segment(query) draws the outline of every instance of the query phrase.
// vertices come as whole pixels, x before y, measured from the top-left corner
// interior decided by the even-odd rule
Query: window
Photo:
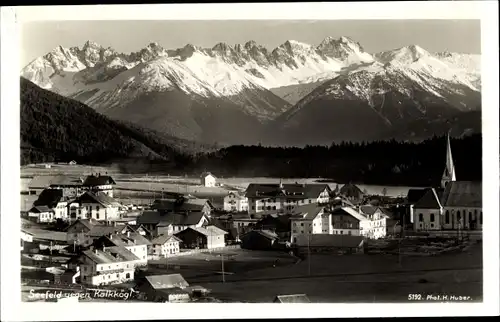
[[[252,206],[252,210],[255,210],[255,206]]]
[[[480,220],[480,224],[482,225],[483,221],[482,214],[482,210],[480,213],[480,218],[479,216]]]
[[[343,231],[339,231],[341,232],[339,233],[343,235]]]
[[[273,210],[276,210],[276,206],[273,206]]]
[[[126,278],[130,278],[130,273],[126,273]]]
[[[301,226],[304,226],[304,223],[301,223]]]
[[[469,212],[469,222],[473,220],[472,213],[473,212]]]
[[[434,228],[434,224],[432,222],[430,225],[431,228]]]
[[[435,221],[435,217],[433,213],[431,213],[430,216],[430,222],[434,222]],[[432,225],[431,226],[432,228]]]
[[[96,211],[99,212],[99,206],[96,206]]]
[[[448,224],[449,224],[450,219],[450,215],[448,210],[447,209],[445,216],[445,223]]]
[[[420,222],[423,221],[423,215],[421,212],[419,215],[419,220]]]
[[[312,202],[311,198],[310,200],[309,198],[309,204],[313,203]]]
[[[117,272],[116,277],[119,278],[119,274]]]

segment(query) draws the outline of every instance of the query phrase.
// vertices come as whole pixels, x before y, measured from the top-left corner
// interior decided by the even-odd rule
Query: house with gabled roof
[[[335,209],[331,212],[332,234],[337,235],[342,235],[361,236],[372,237],[371,224],[371,220],[361,214],[356,208],[350,207],[341,207]]]
[[[106,194],[97,194],[93,192],[89,192],[87,191],[76,199],[72,204],[78,204],[78,217],[85,219],[94,219],[98,221],[110,222],[116,219],[120,219],[120,212],[121,204],[116,200]],[[70,219],[73,217],[70,215]]]
[[[125,234],[128,232],[135,232],[132,228],[127,225],[107,225],[103,223],[93,219],[78,219],[69,226],[66,230],[66,239],[68,244],[73,245],[83,246],[85,247],[90,245],[98,238],[112,234]]]
[[[278,236],[275,232],[268,230],[252,230],[241,236],[241,248],[245,249],[258,250],[268,250],[272,249],[279,240]]]
[[[55,221],[55,215],[54,210],[53,210],[46,206],[33,206],[28,212],[28,219],[38,223],[51,223]]]
[[[235,191],[231,191],[224,197],[223,204],[224,202],[223,209],[224,211],[231,212],[244,212],[248,211],[248,198],[240,194],[239,192]]]
[[[60,219],[66,221],[68,220],[68,204],[69,198],[64,195],[63,189],[54,189],[50,188],[48,189],[44,189],[40,194],[37,200],[32,204],[35,206],[45,206],[53,210],[54,214],[54,220]]]
[[[99,173],[95,175],[90,175],[86,177],[85,181],[83,182],[82,186],[85,191],[89,191],[98,194],[105,194],[109,196],[109,197],[113,197],[113,186],[117,184],[112,177],[107,175],[102,175]]]
[[[357,185],[350,183],[349,183],[342,186],[339,191],[339,195],[342,196],[348,200],[352,203],[356,204],[361,203],[363,199],[365,194],[364,193]]]
[[[329,202],[331,189],[327,184],[284,184],[280,182],[279,184],[260,184],[250,183],[245,192],[245,197],[248,198],[248,210],[249,214],[258,214],[266,211],[277,211],[281,213],[291,213],[294,208],[301,205],[317,203],[315,204],[325,204]]]
[[[170,235],[181,231],[188,228],[192,228],[201,227],[209,221],[205,213],[199,212],[175,213],[152,210],[142,211],[142,213],[137,219],[137,224],[144,226],[154,236],[165,234]]]
[[[207,226],[205,227],[191,227],[184,230],[175,234],[175,236],[182,240],[182,244],[183,248],[205,248],[207,249],[220,248],[225,246],[225,235],[229,233],[215,226]]]
[[[114,246],[110,247],[105,247],[102,249],[93,249],[85,250],[80,257],[80,263],[81,280],[82,284],[99,285],[107,285],[121,283],[134,280],[135,267],[139,265],[139,259],[132,252],[121,246]]]
[[[125,233],[119,233],[117,232],[105,235],[98,238],[93,242],[92,246],[98,249],[102,249],[106,247],[118,246],[123,247],[133,253],[139,260],[139,265],[146,265],[148,260],[148,248],[151,244],[151,242],[137,232],[132,232],[128,231]]]
[[[145,294],[143,299],[154,302],[168,302],[172,303],[179,302],[188,302],[190,299],[190,295],[191,291],[188,282],[179,274],[165,274],[163,275],[150,275],[139,280],[136,288],[141,294]]]
[[[200,177],[201,181],[201,185],[205,187],[215,187],[216,185],[216,179],[217,179],[214,175],[209,172],[203,172]]]
[[[331,215],[326,210],[325,206],[322,206],[315,203],[311,204],[308,204],[296,207],[293,211],[291,218],[290,216],[291,226],[291,241],[292,243],[296,242],[298,236],[304,235],[321,234],[331,234],[333,227],[331,224]]]
[[[168,235],[164,234],[157,237],[151,240],[151,244],[149,248],[149,254],[153,256],[164,257],[168,257],[179,253],[180,249],[180,243],[183,241],[174,235]]]
[[[169,213],[185,213],[198,212],[202,213],[207,216],[209,216],[214,208],[210,201],[208,199],[192,198],[188,198],[184,197],[174,198],[158,199],[153,202],[152,209],[162,212]]]
[[[369,238],[377,239],[386,237],[389,232],[393,233],[396,222],[392,221],[389,211],[386,209],[381,207],[370,205],[364,205],[359,207],[359,213],[365,217],[370,221],[370,230],[368,233],[364,231],[362,235],[363,235]]]

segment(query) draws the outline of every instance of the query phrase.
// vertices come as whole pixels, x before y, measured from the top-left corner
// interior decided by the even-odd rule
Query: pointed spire
[[[456,177],[453,159],[451,150],[450,135],[450,130],[447,135],[447,139],[446,160],[446,164],[444,172],[441,180],[441,184],[442,188],[445,188],[448,182],[452,181],[456,181]]]

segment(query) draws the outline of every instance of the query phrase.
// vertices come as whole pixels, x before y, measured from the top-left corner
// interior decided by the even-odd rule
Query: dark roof
[[[281,197],[279,198],[300,199],[311,199],[318,198],[321,192],[325,190],[331,191],[327,184],[283,184],[281,189],[279,184],[258,184],[250,183],[246,190],[245,196],[249,198],[274,198]]]
[[[359,221],[369,220],[364,216],[362,215],[354,208],[352,207],[341,207],[333,210],[331,212],[332,215],[347,215],[351,216]]]
[[[241,238],[243,238],[248,235],[253,234],[258,234],[270,240],[274,240],[279,239],[278,235],[275,233],[269,230],[253,230],[244,234]]]
[[[362,198],[364,194],[362,190],[360,188],[353,184],[349,183],[350,184],[346,184],[341,188],[340,189],[339,194],[344,195],[342,196],[357,198]]]
[[[310,303],[310,301],[308,297],[304,294],[295,294],[291,295],[278,295],[274,300],[275,303]]]
[[[177,199],[159,199],[154,201],[152,207],[154,209],[170,211],[176,211],[180,212],[189,211],[202,211],[207,203],[210,208],[214,208],[211,204],[208,199],[202,199],[194,198],[196,199],[184,198],[182,197]]]
[[[33,204],[35,206],[46,206],[49,208],[54,208],[62,199],[63,201],[63,190],[61,189],[44,189],[40,194],[38,198]]]
[[[98,224],[97,221],[96,221],[92,219],[78,219],[70,225],[67,229],[68,229],[73,226],[77,224],[77,223],[81,223],[82,224],[90,230],[94,227],[94,225]]]
[[[299,246],[306,247],[309,245],[311,247],[341,247],[356,248],[361,246],[363,241],[363,236],[340,235],[320,234],[314,234],[310,235],[298,235],[296,244]],[[310,237],[308,241],[308,236]]]
[[[297,220],[297,219],[312,220],[320,213],[326,208],[315,203],[310,203],[312,204],[307,204],[296,207],[293,210],[293,216],[290,218]]]
[[[121,204],[113,198],[104,193],[99,194],[95,194],[91,192],[86,192],[79,197],[78,197],[76,201],[78,202],[89,201],[91,202],[98,203],[106,207],[113,206],[117,207]]]
[[[169,213],[165,213],[157,211],[144,211],[137,219],[138,224],[168,225],[172,224],[173,225],[187,226],[194,225],[198,224],[205,215],[201,212],[191,212],[187,214]]]
[[[125,247],[143,245],[150,245],[151,243],[144,237],[138,233],[132,233],[126,234],[116,233],[105,236],[107,235],[101,237],[96,243],[96,245],[109,246],[107,247],[114,246],[121,246]]]
[[[88,176],[87,177],[83,183],[83,186],[87,186],[90,187],[104,185],[113,185],[117,183],[111,178],[113,177],[105,175],[104,176],[100,175],[96,176],[92,175]]]
[[[176,234],[184,233],[185,231],[190,229],[194,231],[199,232],[198,233],[208,237],[211,236],[218,236],[228,234],[227,232],[217,227],[213,226],[209,226],[205,227],[191,227]]]
[[[67,234],[64,232],[47,230],[43,229],[25,229],[25,231],[32,235],[34,239],[41,240],[53,241],[66,242],[67,240]]]
[[[181,274],[169,274],[167,275],[154,275],[146,276],[146,281],[151,285],[153,289],[161,290],[161,289],[184,288],[189,286],[188,282],[185,280]]]
[[[478,208],[482,207],[482,182],[462,181],[453,181],[449,182],[444,190],[442,198],[442,203],[444,207],[471,207]]]
[[[364,206],[360,206],[360,211],[361,209],[362,214],[372,215],[380,208],[375,206],[369,205],[362,205]]]
[[[419,201],[427,192],[431,188],[424,188],[420,189],[409,189],[407,196],[407,203],[412,205]]]
[[[423,197],[414,204],[414,208],[423,209],[439,209],[441,205],[440,201],[442,197],[443,193],[443,189],[436,189],[432,188],[432,189],[427,190]]]
[[[121,225],[113,226],[104,225],[100,224],[102,225],[93,225],[89,233],[90,237],[98,237],[112,234],[121,233],[125,232],[129,227],[125,225],[125,226]]]
[[[29,212],[35,213],[39,213],[50,212],[53,210],[51,209],[46,206],[35,206],[30,209]]]

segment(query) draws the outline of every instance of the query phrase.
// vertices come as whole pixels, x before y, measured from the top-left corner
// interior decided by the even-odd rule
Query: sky
[[[44,55],[60,45],[64,47],[82,46],[88,39],[105,47],[111,47],[119,52],[128,53],[139,50],[152,42],[156,42],[168,50],[182,47],[189,43],[201,47],[212,47],[221,41],[232,45],[253,40],[271,50],[288,40],[294,40],[317,45],[327,36],[335,37],[348,36],[361,44],[367,52],[373,53],[415,44],[431,52],[445,51],[477,54],[481,52],[480,36],[480,20],[407,20],[317,20],[220,20],[202,21],[198,20],[184,21],[177,20],[111,21],[47,21],[22,23],[21,28],[21,63],[23,67],[38,57]]]

